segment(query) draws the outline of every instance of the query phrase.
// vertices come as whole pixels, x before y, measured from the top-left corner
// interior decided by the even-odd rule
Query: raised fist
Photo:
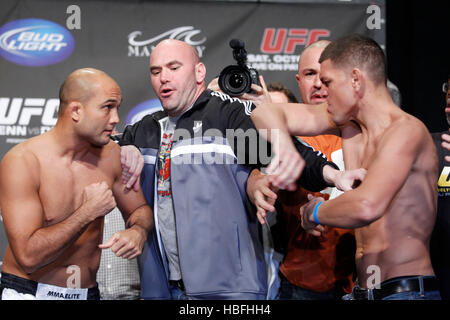
[[[83,202],[82,206],[87,215],[93,219],[104,216],[117,206],[112,192],[107,183],[103,181],[104,182],[94,183],[89,185],[84,188],[83,193]]]

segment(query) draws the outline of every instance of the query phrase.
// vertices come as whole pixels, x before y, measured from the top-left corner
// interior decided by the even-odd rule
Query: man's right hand
[[[121,155],[122,175],[122,179],[124,184],[126,184],[126,188],[130,189],[133,188],[136,192],[140,187],[140,174],[143,168],[144,164],[144,159],[141,153],[138,148],[132,145],[121,146]]]
[[[216,91],[222,92],[222,91],[219,86],[218,81],[218,77],[214,78],[208,85],[207,88],[211,90]]]
[[[257,210],[257,217],[260,223],[263,224],[265,223],[266,212],[274,212],[275,210],[274,204],[277,198],[277,194],[275,193],[277,189],[271,186],[269,180],[269,176],[263,174],[258,170],[253,170],[249,177],[247,181],[247,193],[251,202],[254,204]]]
[[[112,192],[107,183],[103,181],[104,182],[94,183],[89,185],[84,188],[83,195],[83,202],[82,207],[88,216],[93,220],[97,219],[96,218],[104,216],[116,207],[116,202]]]

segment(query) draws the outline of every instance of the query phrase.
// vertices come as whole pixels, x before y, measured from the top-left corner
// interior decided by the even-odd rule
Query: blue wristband
[[[316,205],[313,210],[313,218],[315,223],[319,225],[320,224],[321,224],[317,217],[318,209],[323,202],[324,201],[322,201],[317,204]]]

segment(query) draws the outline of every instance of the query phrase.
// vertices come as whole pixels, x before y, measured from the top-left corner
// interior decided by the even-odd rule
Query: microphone
[[[230,40],[229,44],[231,48],[236,49],[243,49],[245,47],[245,43],[241,40],[237,39],[234,39]]]

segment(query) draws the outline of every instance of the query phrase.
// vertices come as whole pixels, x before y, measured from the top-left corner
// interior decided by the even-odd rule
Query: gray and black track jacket
[[[205,90],[190,109],[179,117],[172,144],[170,174],[181,272],[187,295],[193,298],[206,299],[265,299],[267,290],[266,271],[261,238],[261,229],[253,207],[246,195],[246,183],[251,170],[261,166],[264,159],[265,141],[252,150],[256,141],[251,136],[256,130],[249,116],[255,105],[215,91]],[[149,235],[143,253],[139,258],[143,299],[171,299],[168,287],[168,271],[164,248],[159,235],[156,201],[157,197],[156,184],[157,159],[162,133],[161,121],[167,117],[167,112],[161,111],[146,116],[140,121],[126,128],[119,143],[125,145],[133,144],[141,150],[145,163],[141,176],[141,185],[146,199],[153,209],[155,228]],[[327,160],[323,154],[296,140],[296,145],[307,164],[298,182],[310,191],[319,191],[327,186],[322,175],[323,167],[328,164],[337,169],[335,165]]]

